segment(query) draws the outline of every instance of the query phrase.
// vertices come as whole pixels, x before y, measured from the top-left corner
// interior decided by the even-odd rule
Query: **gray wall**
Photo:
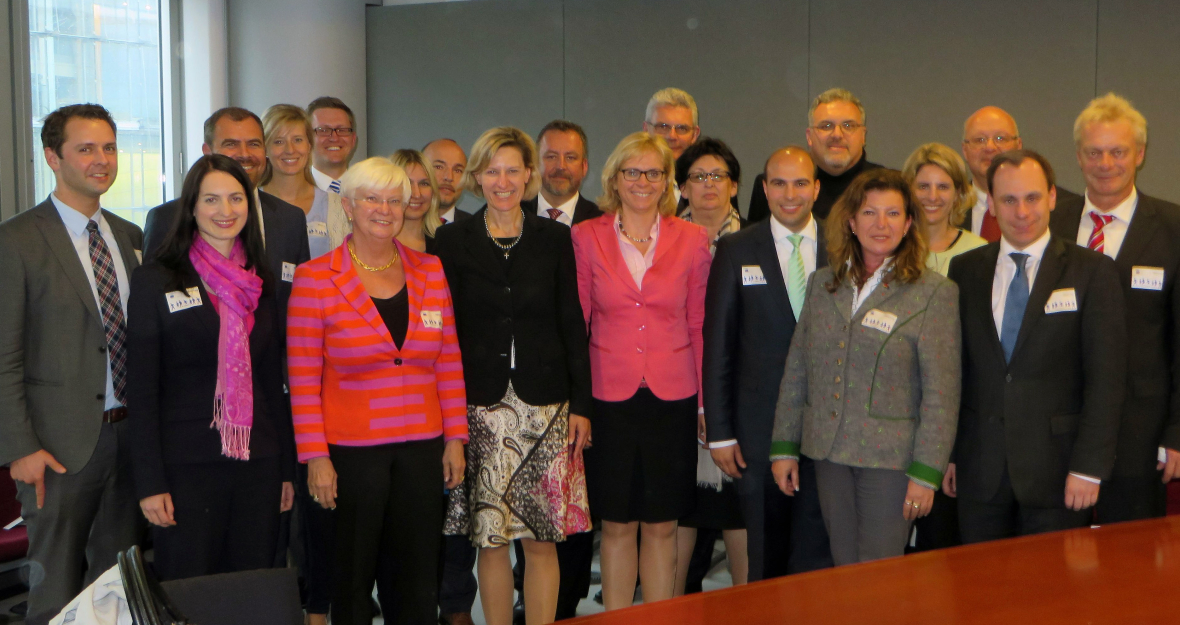
[[[446,135],[469,147],[481,131],[495,125],[516,125],[534,134],[548,120],[561,117],[583,124],[591,140],[591,172],[584,191],[597,196],[599,170],[609,152],[624,135],[640,128],[646,100],[660,87],[677,86],[691,92],[699,104],[702,132],[729,142],[747,172],[740,195],[744,211],[753,177],[775,146],[803,142],[809,100],[828,87],[843,86],[859,96],[867,108],[869,158],[897,168],[918,144],[938,140],[958,149],[964,119],[978,107],[994,103],[1017,118],[1026,147],[1044,152],[1056,166],[1062,186],[1082,190],[1072,143],[1072,121],[1091,98],[1112,89],[1129,98],[1148,117],[1152,141],[1140,183],[1146,193],[1180,201],[1180,145],[1174,139],[1180,131],[1180,47],[1177,43],[1180,4],[1142,0],[895,0],[887,4],[857,0],[487,0],[472,2],[370,7],[367,13],[367,63],[371,152],[379,155]]]

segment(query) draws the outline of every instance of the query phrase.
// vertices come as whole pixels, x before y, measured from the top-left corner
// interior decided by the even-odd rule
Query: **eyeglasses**
[[[628,168],[620,171],[624,179],[628,181],[635,181],[639,180],[641,175],[645,176],[649,182],[656,183],[661,182],[665,176],[665,171],[657,169],[647,170],[642,170],[634,168]]]
[[[703,183],[707,180],[711,180],[715,182],[721,182],[721,181],[730,179],[730,172],[719,171],[717,172],[698,172],[688,174],[688,180],[697,183]]]
[[[864,127],[864,124],[857,123],[852,121],[845,121],[838,124],[830,121],[824,121],[812,127],[815,130],[824,134],[831,134],[837,127],[843,130],[844,134],[850,134]]]
[[[362,197],[353,197],[352,199],[358,203],[368,208],[375,210],[380,208],[383,204],[387,205],[392,209],[396,209],[401,207],[403,203],[403,199],[399,197],[384,199],[371,195]]]
[[[985,147],[989,141],[993,141],[997,147],[1002,147],[1010,144],[1016,141],[1019,137],[1015,135],[998,134],[994,136],[980,136],[969,139],[965,139],[964,143],[973,147],[981,149]]]
[[[668,135],[674,133],[682,136],[689,135],[694,130],[694,126],[682,124],[672,125],[665,123],[655,123],[649,122],[649,124],[657,134]]]
[[[353,136],[354,132],[354,128],[348,127],[333,128],[320,126],[313,129],[317,136],[324,138],[330,137],[334,134],[341,138]]]

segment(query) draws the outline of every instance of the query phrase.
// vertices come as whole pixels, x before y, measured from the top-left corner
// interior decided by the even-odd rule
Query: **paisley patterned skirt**
[[[583,459],[568,442],[568,403],[539,406],[527,405],[516,395],[510,383],[505,398],[488,407],[468,406],[469,442],[466,448],[466,470],[464,482],[449,493],[444,534],[468,535],[476,547],[494,547],[508,545],[513,539],[526,538],[549,542],[562,541],[568,535],[589,530],[591,526],[588,508]]]

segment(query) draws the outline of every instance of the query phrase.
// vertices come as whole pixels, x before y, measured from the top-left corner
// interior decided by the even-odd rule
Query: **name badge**
[[[767,282],[760,266],[755,265],[751,266],[742,266],[742,282],[743,286],[758,285],[766,285]]]
[[[1065,312],[1077,312],[1077,308],[1076,293],[1074,288],[1068,288],[1054,290],[1045,306],[1044,310],[1045,314],[1051,314]]]
[[[202,305],[202,301],[198,287],[189,287],[185,292],[175,291],[166,293],[166,299],[170,313],[173,313]]]
[[[876,309],[871,309],[865,316],[862,321],[862,325],[866,327],[875,329],[888,334],[892,332],[895,323],[897,319],[897,315]]]
[[[428,328],[435,329],[442,329],[442,316],[441,311],[433,310],[422,310],[420,315],[423,325]]]
[[[1132,272],[1131,288],[1136,289],[1153,290],[1158,291],[1162,290],[1164,282],[1164,269],[1158,267],[1134,266]]]
[[[288,282],[293,282],[296,265],[288,262],[282,262],[282,280]]]
[[[326,222],[316,221],[318,222],[308,222],[307,227],[308,237],[328,237],[328,232]]]

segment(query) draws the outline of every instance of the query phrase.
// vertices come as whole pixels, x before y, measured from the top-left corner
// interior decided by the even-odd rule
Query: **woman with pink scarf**
[[[128,402],[135,487],[142,511],[153,527],[156,571],[164,580],[271,567],[276,549],[281,511],[291,509],[295,471],[294,441],[289,403],[284,393],[282,373],[283,333],[275,292],[275,278],[267,269],[254,194],[246,172],[231,158],[212,154],[196,161],[184,180],[179,211],[156,260],[141,266],[132,276],[128,310]]]

